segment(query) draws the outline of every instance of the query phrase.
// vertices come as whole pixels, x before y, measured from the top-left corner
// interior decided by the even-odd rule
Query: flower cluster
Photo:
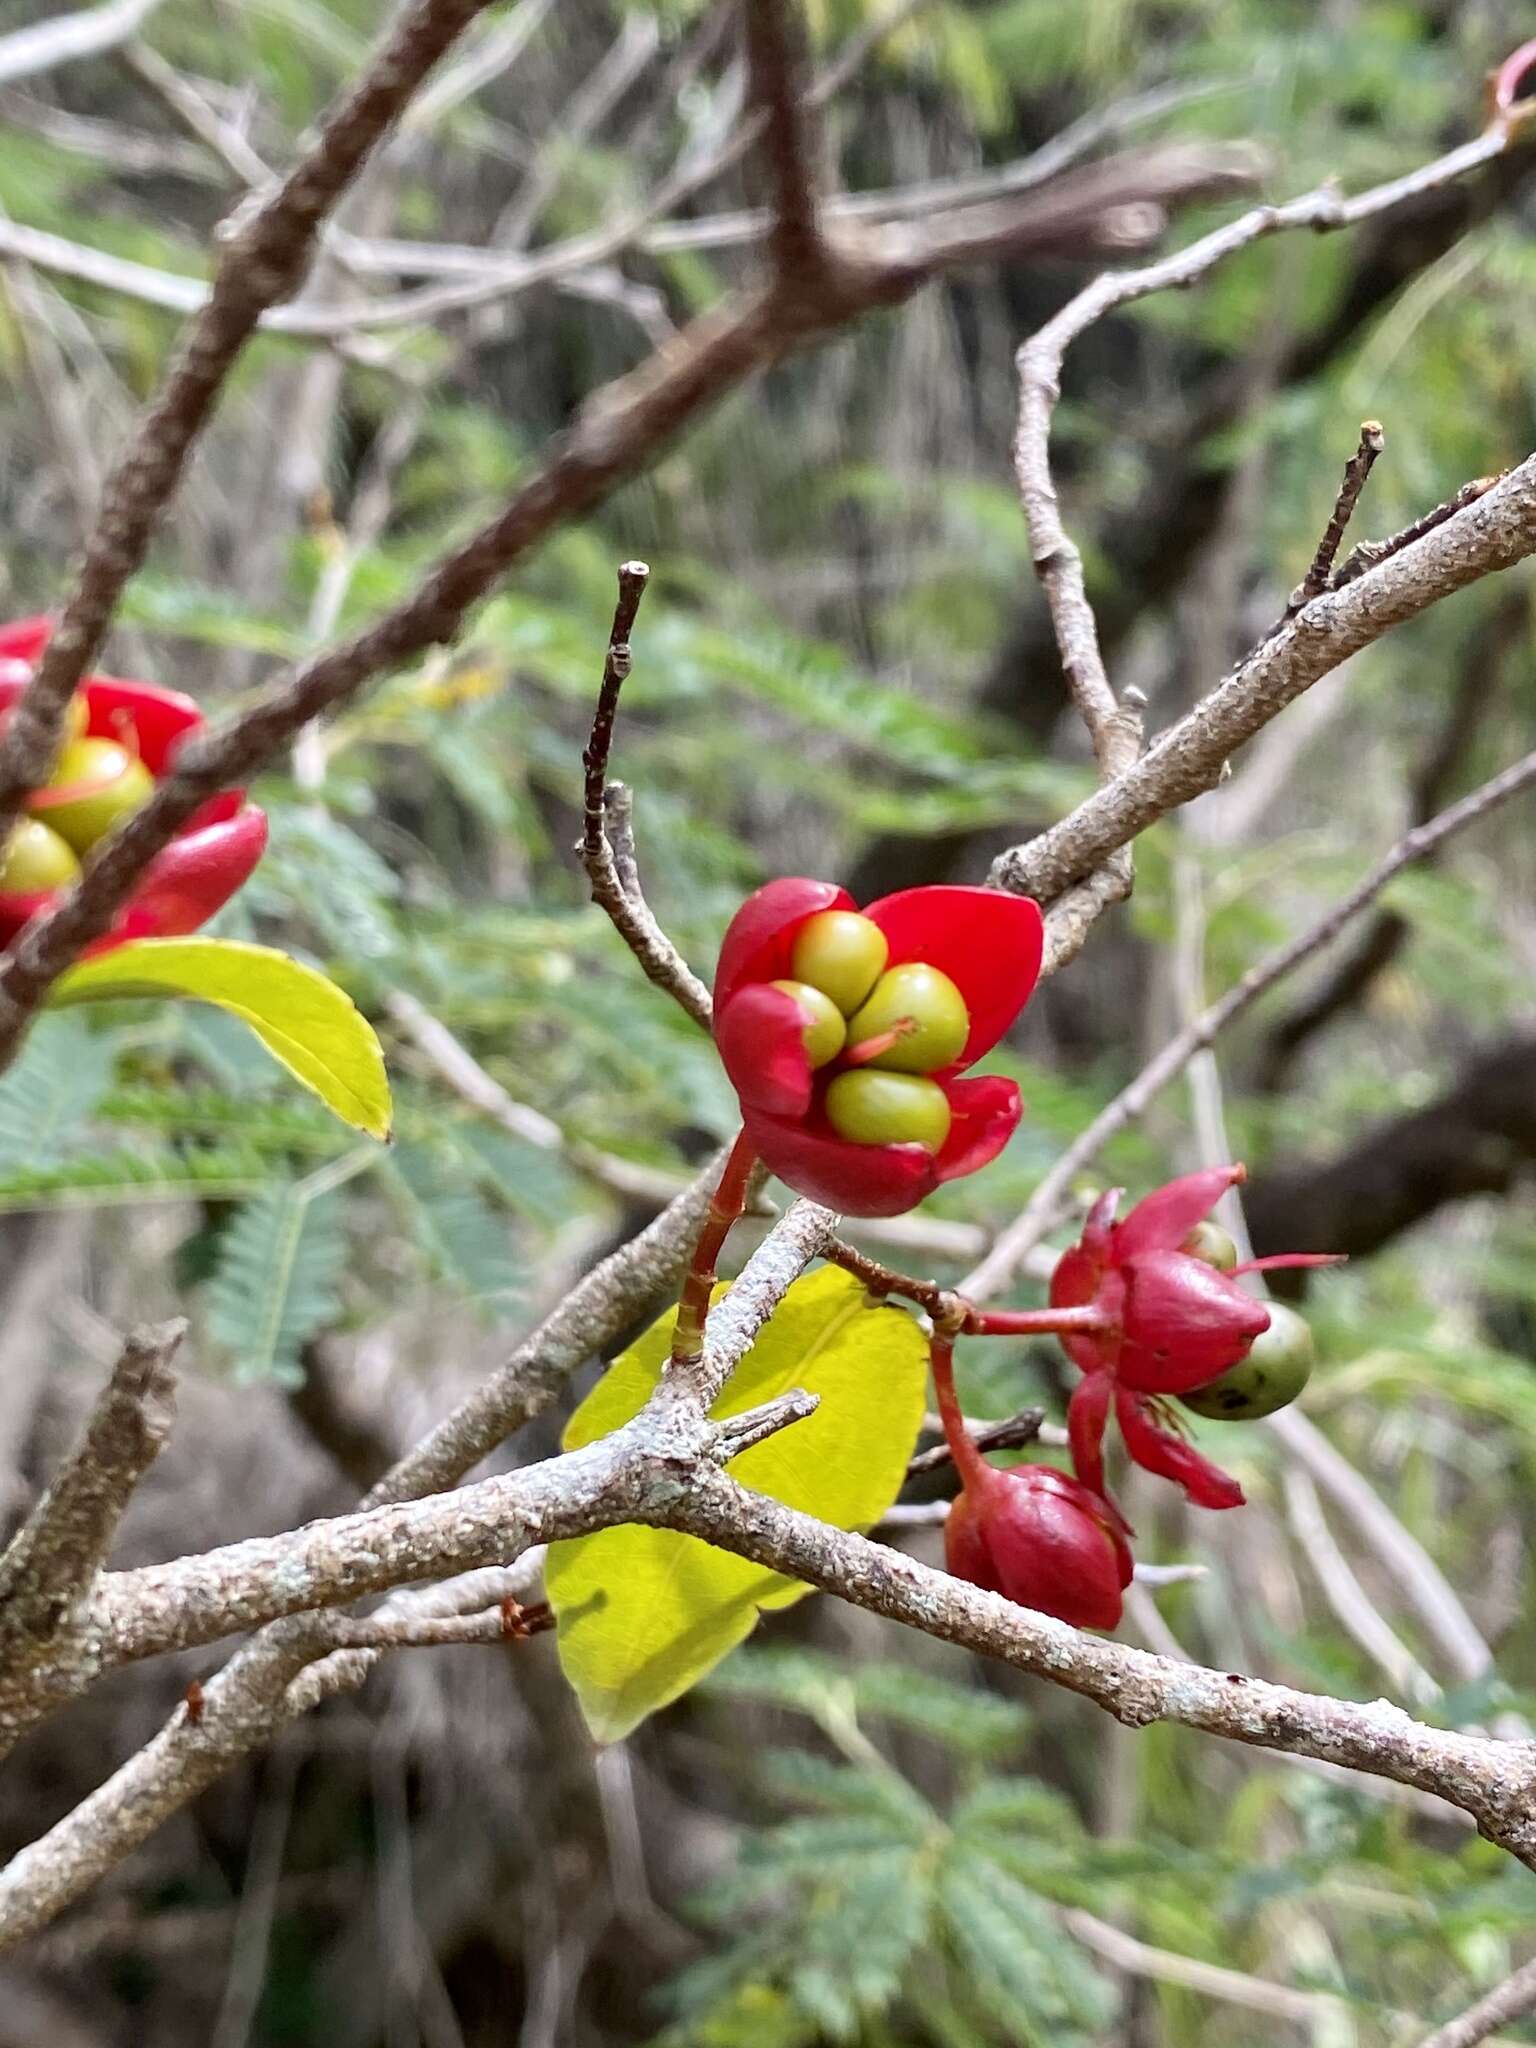
[[[963,1484],[947,1525],[945,1558],[952,1573],[1080,1626],[1115,1627],[1131,1572],[1130,1529],[1105,1487],[1103,1440],[1112,1410],[1132,1461],[1181,1485],[1190,1501],[1213,1510],[1239,1506],[1245,1497],[1236,1481],[1194,1449],[1178,1426],[1170,1397],[1214,1420],[1250,1419],[1273,1412],[1301,1393],[1313,1363],[1310,1332],[1295,1311],[1257,1301],[1236,1283],[1245,1272],[1333,1263],[1328,1255],[1286,1254],[1239,1263],[1230,1238],[1207,1219],[1214,1205],[1244,1175],[1237,1165],[1187,1175],[1152,1193],[1116,1224],[1117,1190],[1097,1202],[1078,1241],[1055,1266],[1049,1310],[970,1314],[965,1327],[979,1335],[1053,1331],[1083,1376],[1067,1409],[1074,1479],[1039,1464],[998,1471],[986,1465],[964,1432],[954,1394],[948,1340],[935,1339],[934,1370],[946,1432]]]
[[[742,1108],[745,1144],[794,1190],[845,1213],[867,1217],[900,1215],[945,1181],[979,1170],[1002,1150],[1023,1113],[1017,1086],[1003,1077],[965,1077],[965,1070],[1001,1039],[1039,979],[1044,928],[1035,903],[984,888],[924,887],[888,896],[859,911],[840,887],[787,877],[767,884],[742,905],[725,934],[714,990],[715,1041]],[[1259,1301],[1237,1284],[1249,1272],[1332,1263],[1328,1255],[1281,1255],[1244,1262],[1209,1214],[1244,1172],[1239,1165],[1185,1175],[1147,1196],[1117,1223],[1118,1190],[1103,1196],[1053,1273],[1049,1309],[986,1313],[966,1306],[958,1328],[968,1335],[1056,1334],[1082,1377],[1067,1410],[1074,1477],[1045,1464],[990,1467],[964,1429],[952,1376],[953,1325],[935,1334],[931,1355],[939,1407],[962,1487],[946,1523],[946,1562],[954,1575],[1080,1626],[1114,1628],[1133,1569],[1129,1527],[1106,1489],[1103,1442],[1112,1412],[1130,1457],[1210,1509],[1243,1504],[1239,1484],[1192,1448],[1170,1402],[1219,1421],[1262,1417],[1297,1397],[1312,1367],[1311,1334],[1295,1312]],[[696,1262],[704,1300],[721,1230]]]
[[[740,1100],[747,1136],[766,1165],[793,1189],[846,1214],[889,1217],[908,1210],[941,1183],[975,1172],[996,1157],[1020,1121],[1022,1107],[1017,1084],[1001,1076],[964,1078],[965,1070],[995,1045],[1023,1007],[1039,978],[1043,920],[1035,903],[987,889],[931,886],[887,896],[859,912],[842,888],[805,878],[781,878],[748,897],[726,931],[716,977],[714,1031],[722,1062]]]
[[[52,779],[27,799],[27,818],[15,827],[0,859],[0,946],[8,945],[31,919],[48,908],[77,875],[81,858],[148,797],[186,739],[204,723],[193,699],[146,683],[90,674],[79,686]],[[147,866],[108,934],[88,950],[100,952],[130,939],[181,936],[197,930],[249,877],[267,845],[267,819],[238,789],[211,797]],[[25,690],[51,632],[51,620],[36,617],[0,626],[0,719]]]

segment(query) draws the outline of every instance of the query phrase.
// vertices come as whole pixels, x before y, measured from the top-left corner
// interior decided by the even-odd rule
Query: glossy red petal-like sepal
[[[1102,1495],[1105,1490],[1103,1441],[1115,1385],[1109,1371],[1095,1371],[1087,1374],[1074,1391],[1068,1405],[1067,1423],[1073,1466],[1079,1480],[1094,1493]]]
[[[961,991],[970,1019],[969,1035],[953,1070],[969,1067],[997,1043],[1026,1003],[1038,980],[1043,950],[1043,922],[1038,904],[994,889],[956,886],[926,886],[895,893],[866,906],[864,914],[885,933],[890,947],[889,965],[921,960],[945,973]]]
[[[1053,1271],[1049,1290],[1052,1307],[1098,1305],[1112,1326],[1102,1334],[1093,1335],[1077,1334],[1063,1335],[1061,1342],[1071,1360],[1085,1373],[1114,1369],[1120,1346],[1118,1323],[1123,1301],[1124,1287],[1122,1277],[1113,1269],[1106,1270],[1096,1256],[1082,1244],[1070,1248],[1060,1257]]]
[[[913,1144],[878,1146],[856,1144],[810,1122],[764,1115],[743,1104],[744,1124],[752,1144],[770,1171],[795,1191],[843,1214],[876,1217],[900,1215],[913,1207],[938,1185],[934,1159],[923,1146]]]
[[[1125,1284],[1121,1342],[1116,1368],[1121,1381],[1140,1392],[1175,1394],[1190,1391],[1244,1357],[1253,1340],[1269,1326],[1270,1314],[1265,1304],[1244,1293],[1228,1276],[1203,1261],[1176,1251],[1149,1251],[1118,1269]]]
[[[952,1509],[946,1531],[946,1560],[956,1576],[972,1576],[963,1566],[980,1564],[992,1588],[1019,1604],[1078,1626],[1110,1630],[1119,1623],[1128,1557],[1122,1538],[1105,1523],[1103,1502],[1074,1480],[1052,1467],[1026,1464],[994,1472],[977,1497],[967,1499],[958,1530],[950,1536],[957,1509]]]
[[[946,1569],[954,1576],[988,1591],[999,1592],[1003,1590],[997,1581],[977,1506],[977,1494],[966,1489],[955,1498],[945,1523],[944,1538]]]
[[[800,1117],[810,1108],[814,1075],[805,1049],[805,1022],[799,1005],[789,993],[767,982],[748,983],[715,1012],[713,1026],[717,1048],[729,1079],[743,1104],[773,1116]]]
[[[1152,1418],[1148,1403],[1130,1388],[1118,1386],[1115,1398],[1117,1419],[1130,1457],[1146,1470],[1180,1484],[1191,1503],[1216,1511],[1244,1505],[1245,1496],[1236,1481],[1193,1449],[1188,1442],[1159,1426]]]
[[[1023,1104],[1018,1085],[1004,1076],[985,1076],[947,1081],[943,1084],[951,1109],[951,1128],[935,1162],[936,1180],[941,1183],[969,1175],[990,1163],[1005,1147],[1022,1118]]]
[[[1112,1257],[1119,1263],[1151,1249],[1177,1249],[1230,1188],[1244,1181],[1246,1169],[1240,1165],[1204,1169],[1171,1181],[1139,1201],[1112,1233]]]
[[[714,1003],[722,1009],[745,983],[790,978],[790,955],[796,928],[805,918],[828,909],[855,909],[852,898],[839,886],[804,877],[780,877],[763,886],[746,899],[734,915],[724,935],[714,983]]]
[[[258,863],[267,843],[268,823],[265,813],[252,805],[230,820],[174,839],[150,862],[110,933],[87,951],[96,954],[131,939],[181,937],[195,932],[242,887]]]

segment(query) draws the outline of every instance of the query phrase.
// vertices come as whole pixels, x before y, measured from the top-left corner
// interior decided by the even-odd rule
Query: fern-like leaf
[[[291,1385],[303,1376],[298,1357],[303,1343],[338,1315],[336,1284],[346,1251],[336,1204],[328,1195],[311,1199],[302,1183],[294,1187],[270,1190],[243,1206],[231,1221],[221,1243],[209,1291],[209,1326],[215,1338],[231,1352],[240,1379],[273,1379]]]

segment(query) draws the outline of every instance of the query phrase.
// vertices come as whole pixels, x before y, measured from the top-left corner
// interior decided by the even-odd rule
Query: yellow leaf
[[[895,1500],[921,1423],[926,1391],[927,1344],[914,1318],[895,1304],[871,1305],[859,1281],[829,1266],[795,1282],[711,1412],[718,1418],[742,1412],[798,1386],[821,1396],[816,1413],[741,1454],[727,1468],[740,1483],[842,1528],[868,1528]],[[557,1616],[559,1656],[595,1738],[612,1742],[690,1687],[751,1631],[761,1610],[789,1606],[811,1588],[675,1531],[626,1526],[551,1545],[545,1587]],[[563,1442],[572,1450],[609,1434],[636,1414],[658,1381],[677,1316],[673,1309],[619,1357],[569,1421]]]

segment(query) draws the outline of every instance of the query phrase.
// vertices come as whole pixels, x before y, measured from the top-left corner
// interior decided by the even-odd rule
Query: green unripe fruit
[[[808,983],[784,979],[770,984],[795,999],[804,1020],[803,1039],[808,1060],[813,1069],[823,1067],[842,1050],[845,1039],[845,1021],[835,1003],[820,989]]]
[[[853,1047],[893,1032],[899,1034],[892,1044],[868,1060],[868,1066],[908,1074],[926,1074],[949,1065],[960,1055],[970,1031],[970,1019],[961,992],[947,975],[923,962],[898,965],[881,976],[867,1000],[848,1022],[848,1041]]]
[[[887,963],[888,943],[879,928],[859,913],[831,910],[811,915],[799,928],[792,947],[791,970],[794,978],[825,993],[845,1017],[857,1009],[869,993]]]
[[[138,756],[115,742],[100,737],[72,740],[63,747],[46,791],[34,792],[28,807],[41,813],[46,823],[78,853],[84,853],[124,817],[142,806],[153,790],[153,777]],[[50,793],[80,785],[80,794],[58,801],[50,801]]]
[[[1223,1272],[1230,1272],[1239,1262],[1238,1248],[1229,1233],[1219,1225],[1207,1219],[1198,1223],[1180,1247],[1182,1251]]]
[[[949,1134],[951,1116],[948,1100],[939,1085],[923,1077],[864,1068],[839,1073],[828,1085],[825,1102],[827,1119],[840,1136],[859,1144],[876,1145],[915,1143],[936,1154]]]
[[[69,845],[45,824],[29,819],[19,823],[12,832],[0,860],[0,892],[19,894],[45,893],[65,885],[78,875],[79,866]]]
[[[1265,1417],[1294,1402],[1307,1385],[1317,1357],[1311,1330],[1302,1316],[1283,1304],[1272,1302],[1270,1327],[1254,1340],[1247,1356],[1214,1381],[1180,1397],[1186,1406],[1204,1418],[1244,1422]]]

